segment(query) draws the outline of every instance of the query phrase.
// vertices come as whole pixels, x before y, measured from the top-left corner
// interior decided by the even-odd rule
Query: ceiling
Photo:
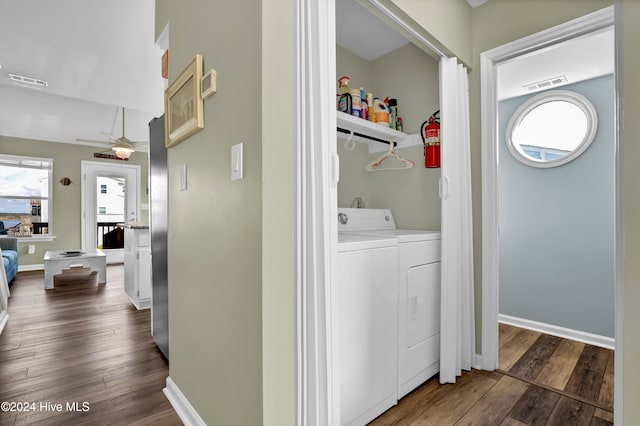
[[[162,113],[165,82],[160,75],[161,50],[154,44],[154,0],[59,0],[55,1],[27,0],[16,1],[0,0],[0,135],[78,144],[77,139],[95,139],[102,148],[110,146],[109,138],[100,132],[106,132],[118,137],[122,135],[121,106],[126,107],[126,136],[131,140],[144,142],[137,147],[144,150],[148,137],[148,122]],[[581,38],[515,59],[499,66],[498,92],[501,99],[531,93],[524,86],[558,76],[565,76],[569,83],[614,72],[613,30]],[[372,60],[406,44],[406,40],[353,0],[336,0],[336,33],[338,44],[368,60]],[[46,80],[49,86],[40,89],[25,87],[8,79],[10,73]],[[482,4],[483,0],[468,0],[473,7]],[[363,34],[362,28],[376,29]]]
[[[163,112],[163,93],[165,84],[160,74],[161,51],[154,43],[154,0],[65,0],[49,1],[27,0],[16,1],[0,0],[0,119],[0,135],[77,144],[76,138],[102,141],[97,146],[110,146],[109,138],[99,132],[110,133],[117,137],[122,135],[121,107],[126,107],[125,134],[130,140],[148,142],[148,122]],[[48,86],[41,88],[26,87],[9,79],[8,74],[16,74],[48,81]],[[142,143],[138,148],[145,149]]]
[[[538,87],[534,92],[527,88],[533,84],[558,77],[565,77],[566,81],[553,87],[557,87],[596,77],[614,73],[614,33],[612,28],[603,31],[578,38],[546,48],[501,64],[498,68],[498,99],[506,99],[548,89],[548,86]],[[336,0],[336,40],[339,45],[367,60],[373,60],[409,42],[360,5],[357,0]],[[472,7],[476,7],[486,2],[486,0],[467,0]],[[367,31],[365,36],[361,31],[362,28],[374,28],[376,31]]]

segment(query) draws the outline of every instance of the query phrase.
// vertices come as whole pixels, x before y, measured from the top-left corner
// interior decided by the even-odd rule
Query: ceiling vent
[[[49,86],[47,81],[30,77],[19,75],[9,73],[8,75],[11,80],[17,83],[24,84],[31,86],[43,88]]]
[[[530,91],[533,91],[547,89],[554,86],[564,84],[568,82],[567,78],[564,76],[554,77],[549,79],[534,83],[527,84],[522,86]]]

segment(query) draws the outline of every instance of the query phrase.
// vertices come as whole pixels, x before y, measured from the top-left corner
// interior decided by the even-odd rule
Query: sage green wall
[[[262,168],[262,310],[263,426],[294,426],[296,418],[296,400],[295,317],[294,266],[295,252],[294,247],[295,153],[294,147],[296,123],[294,107],[295,58],[294,27],[295,0],[262,0],[262,141],[263,145]]]
[[[440,200],[438,196],[438,182],[441,169],[425,169],[422,145],[398,150],[398,154],[415,162],[417,166],[407,171],[391,171],[372,173],[363,170],[366,165],[381,155],[369,154],[366,144],[357,143],[354,151],[344,149],[344,139],[338,139],[338,153],[340,157],[340,182],[338,188],[338,207],[350,207],[355,197],[362,198],[367,208],[391,208],[398,227],[409,229],[440,229]],[[361,87],[360,81],[372,81],[364,88],[383,98],[387,96],[398,99],[399,113],[405,123],[405,133],[418,133],[422,122],[439,107],[439,74],[437,61],[410,43],[372,61],[367,61],[345,49],[337,46],[337,76],[346,75],[353,76],[354,87]]]
[[[637,118],[640,114],[640,83],[637,77],[640,73],[640,59],[637,54],[640,37],[640,3],[635,0],[616,1],[616,14],[622,24],[622,67],[623,89],[619,94],[622,98],[623,181],[624,223],[624,254],[623,337],[623,367],[624,371],[623,392],[623,417],[625,425],[640,425],[640,406],[637,402],[640,398],[640,366],[637,361],[640,357],[640,336],[636,327],[640,322],[640,311],[637,307],[640,300],[640,225],[640,194],[637,183],[640,182],[640,170],[638,166],[640,159],[640,147],[637,142],[640,138],[640,122]]]
[[[452,52],[464,63],[470,64],[472,60],[471,35],[471,8],[466,0],[389,0],[394,3],[421,26],[445,47]]]
[[[45,251],[75,248],[81,247],[81,160],[107,162],[111,164],[118,163],[113,160],[98,159],[93,157],[94,153],[105,149],[93,147],[0,136],[0,153],[5,154],[52,158],[54,162],[53,175],[53,232],[56,238],[49,242],[28,242],[23,240],[19,244],[19,266],[23,267],[27,265],[42,265]],[[140,204],[148,204],[147,186],[148,178],[148,154],[144,152],[134,152],[127,163],[140,165]],[[140,209],[140,217],[141,221],[148,221],[148,210]],[[72,184],[64,187],[59,181],[65,177],[70,177]],[[30,256],[27,251],[27,244],[34,244],[36,251]]]
[[[262,186],[261,30],[261,0],[236,2],[204,0],[181,1],[157,0],[156,5],[156,33],[169,23],[169,81],[173,81],[197,53],[202,54],[205,69],[216,68],[218,81],[217,93],[204,102],[205,128],[168,150],[168,202],[168,256],[170,376],[206,423],[212,425],[262,425],[262,261],[261,192]],[[231,146],[244,143],[244,180],[231,181]],[[187,165],[187,190],[180,192],[178,188],[179,166]],[[274,109],[279,108],[284,99],[275,97],[271,102]],[[270,83],[277,87],[284,82],[275,80]]]
[[[363,87],[368,92],[372,92],[373,88],[372,83],[373,83],[371,71],[371,62],[336,44],[336,94],[337,92],[337,79],[345,75],[350,77],[349,87],[352,89]]]
[[[338,207],[349,207],[355,197],[360,197],[364,202],[366,207],[370,207],[371,199],[371,188],[364,170],[365,160],[368,156],[366,144],[357,144],[353,151],[344,150],[344,139],[337,138],[338,153],[340,160],[340,180],[338,188]],[[373,92],[371,70],[372,72],[371,62],[358,56],[350,51],[336,44],[336,92],[337,90],[337,79],[345,75],[349,76],[351,80],[349,84],[350,88],[357,88],[362,87],[368,92]]]

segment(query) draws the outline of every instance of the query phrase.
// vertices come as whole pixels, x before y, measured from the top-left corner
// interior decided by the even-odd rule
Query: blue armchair
[[[2,259],[7,277],[7,282],[11,282],[14,278],[18,270],[18,239],[10,237],[0,237],[0,248],[2,252]]]

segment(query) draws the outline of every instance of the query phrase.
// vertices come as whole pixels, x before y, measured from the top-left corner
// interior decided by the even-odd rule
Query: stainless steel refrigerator
[[[167,265],[168,193],[167,152],[165,146],[165,138],[164,115],[154,119],[149,123],[150,133],[149,160],[149,197],[150,207],[149,222],[151,239],[152,267],[152,302],[151,306],[152,324],[152,335],[157,345],[165,357],[169,358],[169,345],[168,334],[169,330],[168,313],[168,272]]]

